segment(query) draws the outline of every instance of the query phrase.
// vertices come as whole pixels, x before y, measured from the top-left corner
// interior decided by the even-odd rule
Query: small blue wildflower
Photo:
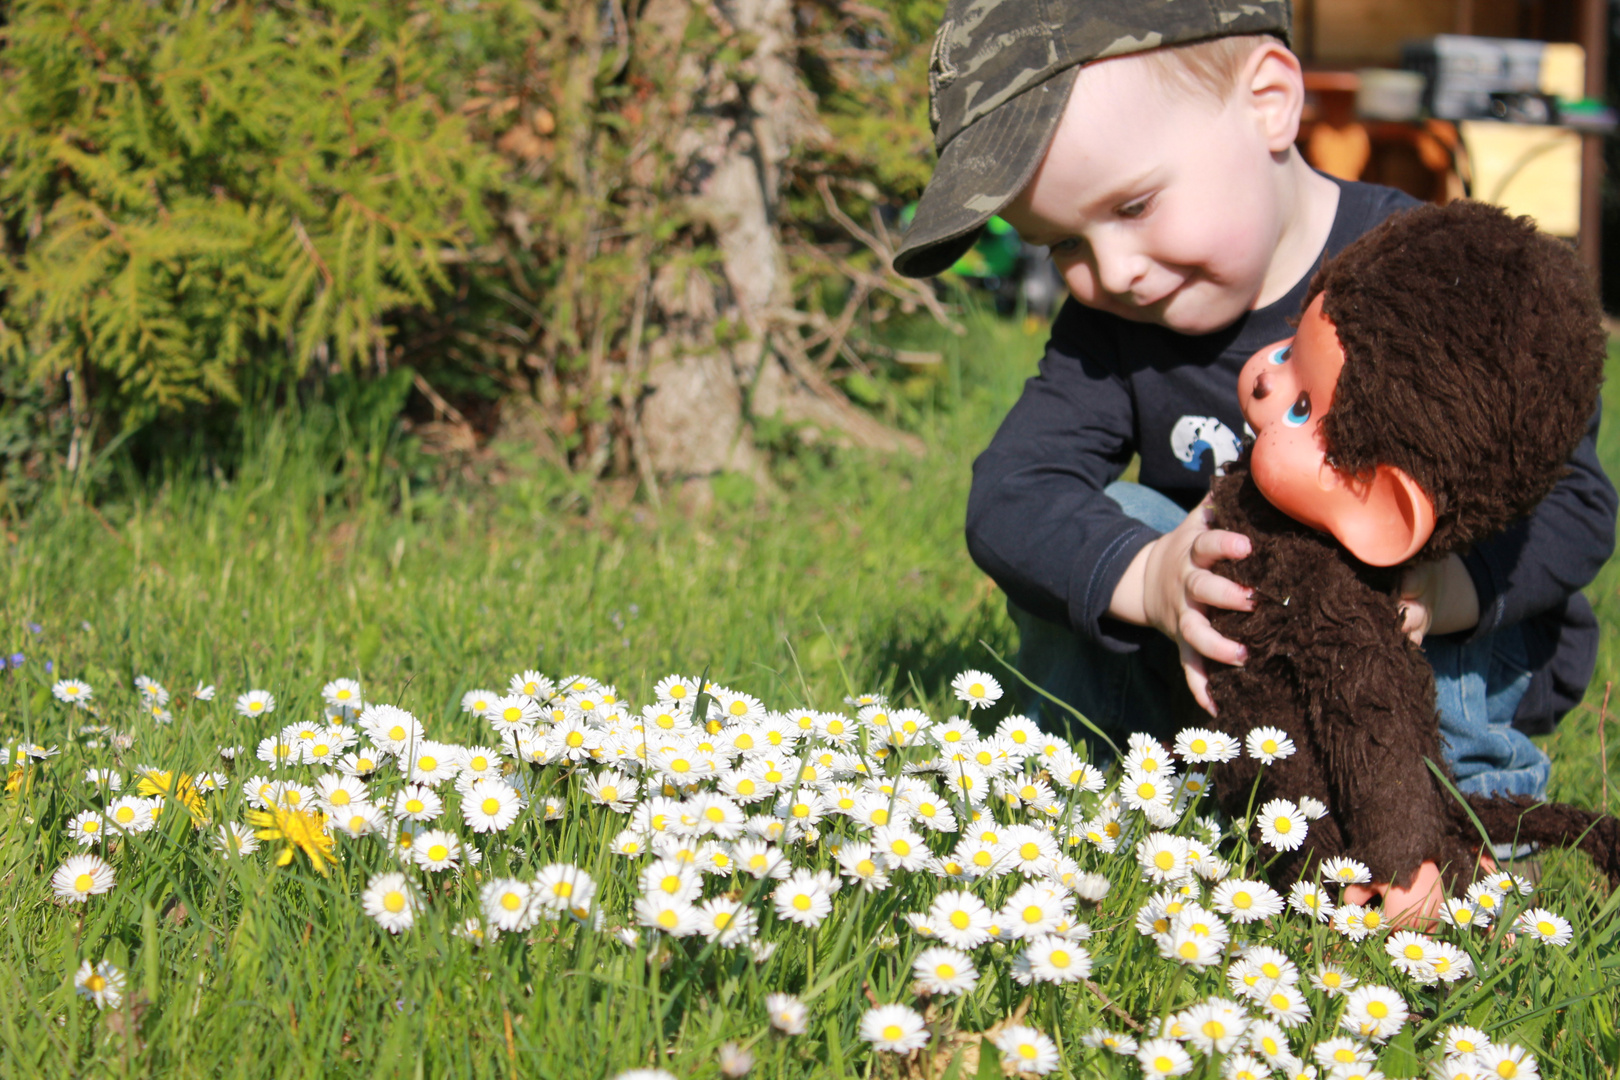
[[[27,622],[25,625],[28,631],[35,635],[42,634],[43,628],[39,623]]]

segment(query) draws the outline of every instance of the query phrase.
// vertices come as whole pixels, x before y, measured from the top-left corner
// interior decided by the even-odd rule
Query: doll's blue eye
[[[1292,350],[1292,344],[1290,343],[1273,351],[1270,357],[1270,362],[1275,365],[1281,365],[1286,363],[1290,358]]]
[[[1302,392],[1284,416],[1283,420],[1286,425],[1298,427],[1302,425],[1309,419],[1311,411],[1310,397],[1308,392]]]

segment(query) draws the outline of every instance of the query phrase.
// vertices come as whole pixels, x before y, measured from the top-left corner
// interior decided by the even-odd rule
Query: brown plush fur
[[[1468,815],[1425,764],[1443,765],[1432,670],[1401,629],[1398,586],[1408,566],[1461,551],[1528,512],[1557,483],[1595,408],[1605,348],[1596,299],[1570,248],[1483,203],[1460,202],[1402,212],[1346,249],[1314,277],[1306,304],[1320,292],[1347,354],[1334,402],[1322,425],[1332,463],[1365,476],[1378,464],[1394,464],[1412,475],[1435,502],[1438,525],[1412,563],[1380,569],[1360,563],[1327,534],[1297,523],[1269,504],[1249,477],[1247,454],[1213,485],[1213,525],[1249,536],[1254,553],[1216,571],[1256,591],[1254,612],[1212,612],[1215,629],[1248,647],[1247,665],[1213,671],[1210,684],[1223,729],[1241,738],[1256,726],[1274,726],[1290,733],[1298,752],[1264,771],[1258,799],[1314,797],[1327,803],[1330,815],[1312,824],[1306,846],[1279,859],[1274,868],[1287,879],[1336,854],[1368,863],[1375,880],[1407,885],[1423,860],[1435,860],[1451,885],[1471,874],[1481,840]],[[1620,879],[1620,822],[1571,807],[1469,797],[1492,841],[1582,846],[1612,880]],[[1229,815],[1242,817],[1259,765],[1245,757],[1217,769],[1216,791]]]

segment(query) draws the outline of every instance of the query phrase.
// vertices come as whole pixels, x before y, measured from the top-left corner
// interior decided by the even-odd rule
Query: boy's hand
[[[1253,610],[1251,591],[1211,571],[1218,560],[1244,558],[1251,552],[1250,541],[1239,533],[1209,528],[1206,498],[1175,529],[1151,542],[1134,558],[1114,594],[1109,614],[1133,624],[1154,626],[1177,643],[1189,687],[1198,703],[1213,716],[1216,710],[1207,690],[1206,658],[1237,667],[1246,659],[1246,649],[1216,632],[1206,616],[1210,607],[1239,611]]]
[[[1402,629],[1415,644],[1421,645],[1426,635],[1451,633],[1471,629],[1478,624],[1479,616],[1478,596],[1472,580],[1460,556],[1453,554],[1444,559],[1420,565],[1408,571],[1403,578],[1400,600],[1403,613]]]

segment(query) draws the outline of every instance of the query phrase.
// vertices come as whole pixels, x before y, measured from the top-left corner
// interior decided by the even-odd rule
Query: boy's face
[[[1080,73],[1048,153],[1030,183],[1001,214],[1029,242],[1047,246],[1072,295],[1083,304],[1134,321],[1157,324],[1184,334],[1208,333],[1230,324],[1256,304],[1283,227],[1274,150],[1276,123],[1264,111],[1276,107],[1248,89],[1250,81],[1242,78],[1224,103],[1159,78],[1139,56],[1127,56],[1086,65]]]

